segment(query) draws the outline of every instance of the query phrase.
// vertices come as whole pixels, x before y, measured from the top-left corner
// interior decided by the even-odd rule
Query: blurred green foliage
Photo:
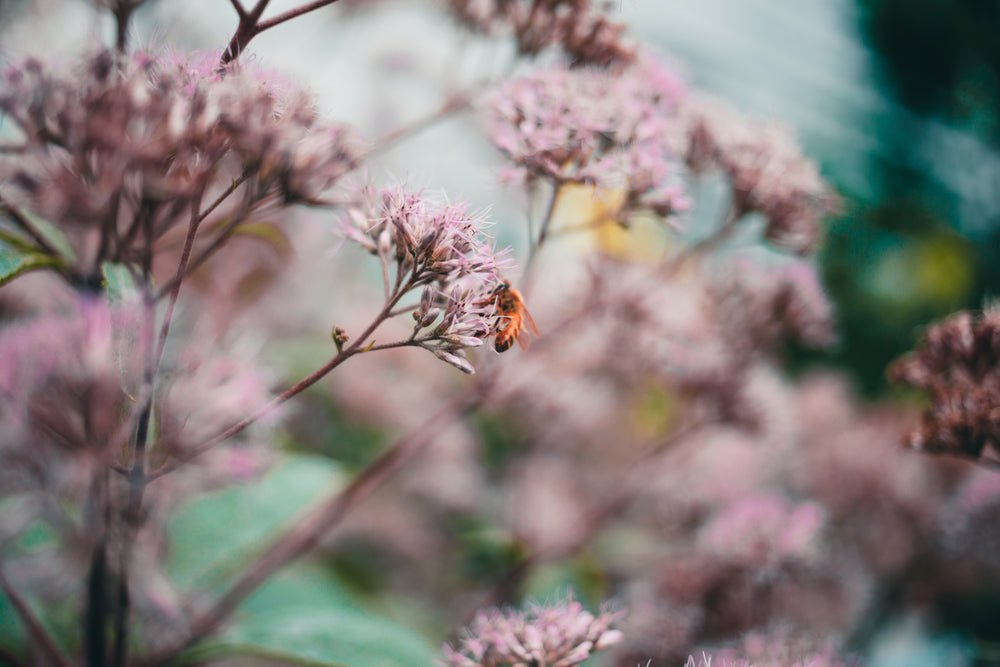
[[[999,217],[991,204],[996,198],[995,161],[1000,160],[1000,40],[995,39],[1000,23],[1000,3],[980,0],[857,0],[859,29],[870,51],[880,91],[889,104],[871,122],[879,154],[869,158],[864,176],[869,192],[853,192],[836,182],[845,197],[843,213],[829,225],[823,257],[825,283],[837,305],[841,343],[827,358],[852,370],[861,389],[871,396],[886,389],[885,367],[914,346],[926,324],[962,308],[978,308],[995,293],[1000,280]],[[979,193],[986,206],[969,201],[969,192]],[[977,149],[966,154],[956,138]]]

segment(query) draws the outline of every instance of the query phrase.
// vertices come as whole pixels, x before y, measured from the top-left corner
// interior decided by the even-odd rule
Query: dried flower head
[[[907,438],[909,446],[936,453],[949,453],[1000,464],[1000,412],[997,407],[997,398],[1000,394],[1000,309],[992,305],[978,316],[967,311],[961,312],[929,328],[922,342],[915,351],[895,363],[890,369],[890,376],[894,381],[925,391],[928,395],[929,405],[923,416],[921,427]]]
[[[0,195],[7,201],[58,226],[68,236],[75,256],[70,258],[86,278],[96,274],[102,261],[134,262],[174,225],[187,222],[202,204],[243,178],[240,201],[231,214],[245,217],[261,203],[275,200],[286,203],[313,199],[357,163],[358,154],[348,128],[319,121],[305,93],[286,90],[263,73],[234,67],[221,71],[205,56],[159,58],[143,52],[128,56],[102,51],[73,72],[58,71],[34,59],[6,68],[0,76],[0,112],[18,134],[19,150],[0,154]]]
[[[483,232],[486,222],[482,215],[468,213],[466,206],[451,204],[435,205],[421,193],[411,193],[399,187],[378,191],[365,186],[357,203],[348,208],[345,234],[379,259],[382,266],[385,291],[390,308],[408,293],[419,293],[419,302],[411,314],[415,323],[408,343],[428,349],[444,361],[467,373],[474,370],[465,357],[464,349],[480,346],[493,330],[495,310],[495,288],[500,282],[499,274],[509,263],[507,250],[498,252]]]
[[[619,614],[605,611],[595,616],[584,609],[581,603],[571,597],[552,605],[531,604],[525,611],[493,609],[479,613],[463,635],[456,648],[446,644],[443,648],[444,664],[448,667],[513,667],[523,665],[532,665],[538,667],[570,667],[581,664],[594,653],[620,641],[622,637],[620,631],[610,628]]]
[[[634,210],[650,210],[664,217],[690,207],[685,195],[682,164],[671,147],[670,134],[677,132],[676,109],[686,90],[680,78],[653,57],[645,56],[619,74],[592,69],[570,70],[558,66],[538,71],[529,77],[511,80],[488,100],[493,142],[515,166],[507,173],[510,179],[530,183],[541,178],[560,184],[566,182],[587,184],[627,193],[620,216],[623,223]]]
[[[611,22],[608,17],[609,4],[598,8],[589,0],[446,0],[446,5],[461,22],[474,30],[489,35],[512,35],[516,38],[518,54],[535,55],[550,47],[560,47],[573,64],[578,66],[595,65],[605,66],[631,62],[634,57],[634,49],[624,41],[625,26]]]
[[[684,151],[688,165],[696,172],[719,169],[726,174],[732,186],[734,207],[740,216],[754,211],[766,217],[765,239],[779,247],[801,255],[811,254],[820,239],[820,219],[836,211],[836,200],[814,163],[804,157],[794,136],[783,128],[754,122],[714,101],[689,98],[683,111],[686,123]]]

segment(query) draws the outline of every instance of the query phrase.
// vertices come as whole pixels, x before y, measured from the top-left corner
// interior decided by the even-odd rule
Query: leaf
[[[291,244],[287,236],[282,230],[272,223],[262,222],[242,224],[234,230],[234,235],[240,235],[260,240],[265,242],[272,247],[279,256],[286,257],[291,253]]]
[[[59,259],[36,251],[20,249],[4,241],[0,241],[0,285],[6,284],[17,277],[29,271],[44,268],[58,267],[62,264]]]
[[[220,636],[202,643],[181,657],[180,663],[197,662],[212,658],[239,656],[265,656],[298,665],[336,667],[429,667],[436,664],[437,653],[427,641],[414,632],[387,619],[348,607],[304,605],[278,608],[257,613],[238,622]]]
[[[133,303],[141,300],[140,289],[132,272],[126,265],[107,262],[101,264],[103,280],[102,282],[109,306],[117,306],[126,303]]]
[[[330,460],[324,457],[295,454],[286,454],[259,483],[252,486],[233,488],[211,493],[184,504],[175,514],[168,527],[170,548],[165,569],[178,587],[187,590],[198,588],[218,589],[234,575],[246,561],[279,533],[288,522],[313,502],[343,486],[344,478],[339,468]]]

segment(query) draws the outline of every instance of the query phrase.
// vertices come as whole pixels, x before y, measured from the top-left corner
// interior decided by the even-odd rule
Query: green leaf
[[[103,279],[102,283],[109,305],[114,306],[140,301],[140,289],[132,272],[126,265],[108,262],[104,262],[101,266]]]
[[[169,525],[170,550],[166,564],[167,573],[180,588],[187,590],[198,588],[218,589],[233,577],[246,562],[284,528],[287,523],[313,502],[334,492],[344,485],[344,476],[333,462],[323,457],[286,454],[260,482],[252,486],[233,488],[208,494],[185,504],[176,512]]]
[[[26,250],[18,248],[4,241],[0,241],[0,286],[27,272],[33,270],[60,266],[61,262],[57,258],[32,250]]]
[[[437,653],[427,641],[412,631],[384,618],[353,609],[333,606],[323,607],[306,605],[283,607],[257,613],[238,622],[220,636],[200,644],[180,658],[181,663],[202,661],[211,658],[242,656],[265,656],[293,664],[306,666],[339,667],[429,667],[436,664]]]
[[[67,260],[71,262],[75,260],[76,256],[67,238],[59,228],[51,222],[35,214],[28,210],[19,211],[45,239]]]

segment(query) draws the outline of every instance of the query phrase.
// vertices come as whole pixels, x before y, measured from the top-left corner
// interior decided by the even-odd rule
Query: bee
[[[527,348],[526,338],[523,334],[526,324],[528,330],[536,336],[540,335],[536,325],[525,306],[521,294],[505,280],[494,291],[498,319],[493,331],[495,335],[494,342],[494,347],[497,352],[503,352],[509,349],[517,339],[523,350]]]

